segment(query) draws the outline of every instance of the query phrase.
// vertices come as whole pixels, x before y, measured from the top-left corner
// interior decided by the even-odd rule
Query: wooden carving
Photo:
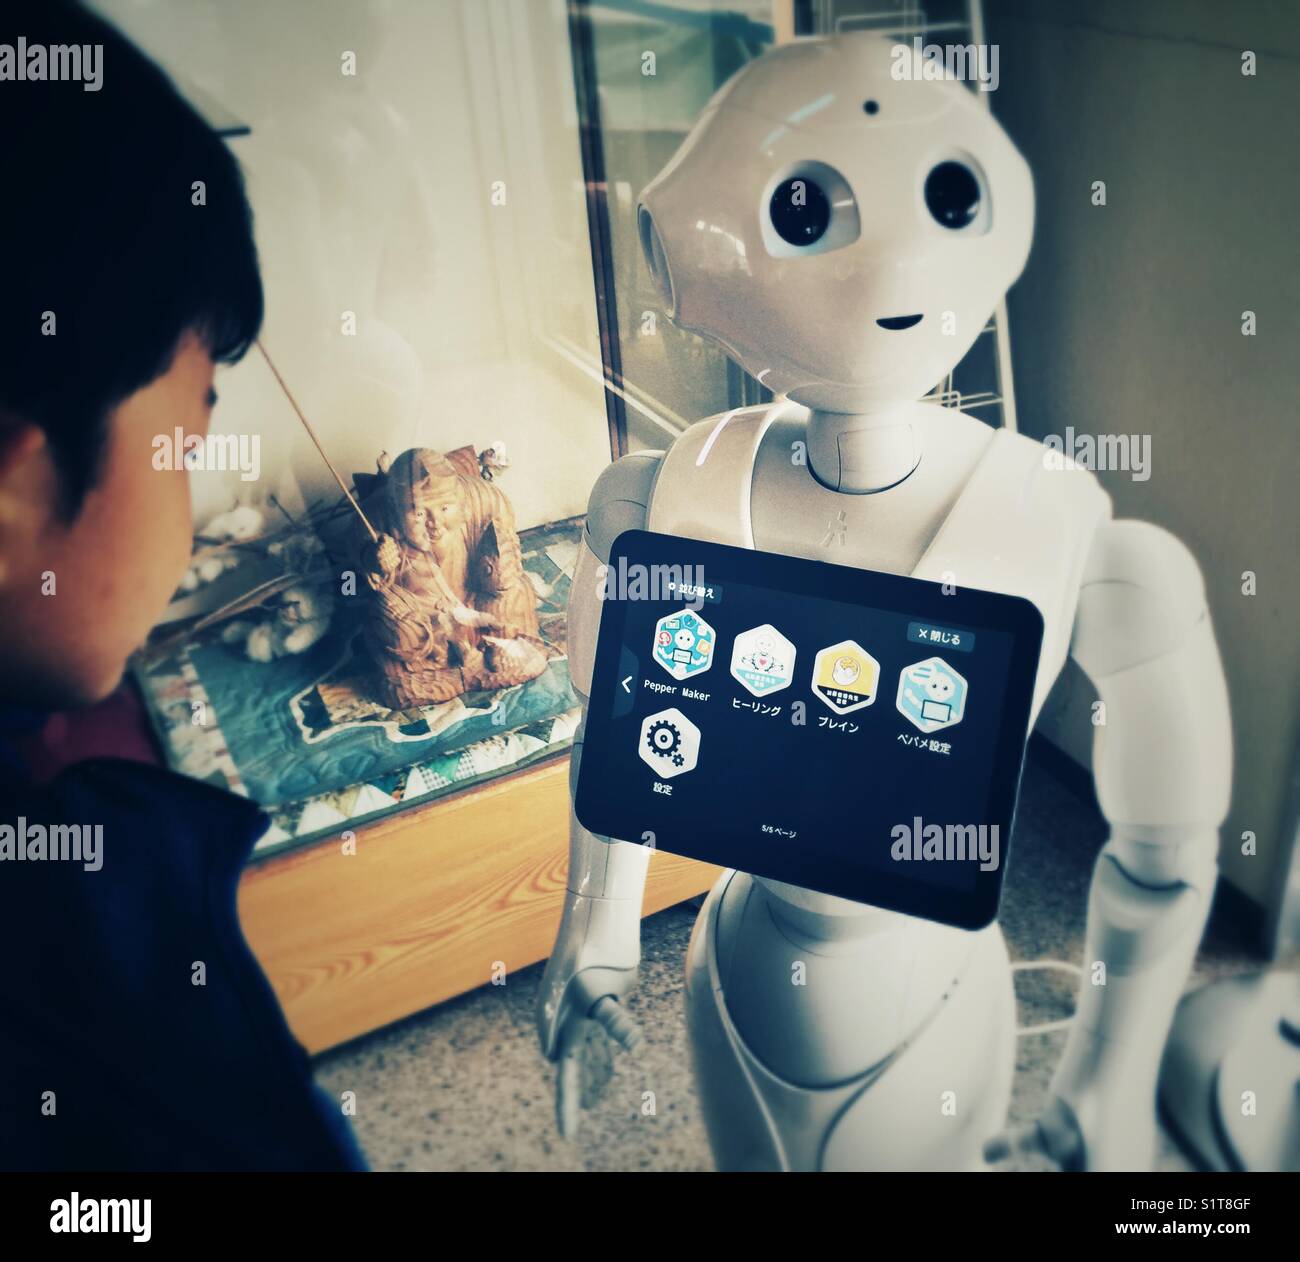
[[[379,533],[378,543],[358,537],[362,565],[371,595],[364,636],[377,665],[377,683],[381,699],[395,709],[434,704],[469,691],[514,686],[542,674],[548,657],[538,633],[535,594],[524,571],[512,507],[501,489],[481,478],[477,455],[468,447],[444,455],[419,447],[400,454],[380,479],[357,479],[371,484],[365,508]]]

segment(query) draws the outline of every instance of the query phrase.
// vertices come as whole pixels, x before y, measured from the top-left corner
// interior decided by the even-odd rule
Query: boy
[[[116,688],[126,661],[167,603],[188,560],[191,530],[187,473],[153,468],[154,436],[207,432],[215,363],[237,361],[257,337],[263,307],[250,211],[232,154],[158,69],[111,27],[70,0],[5,5],[0,17],[0,55],[80,46],[97,74],[81,81],[0,74],[0,139],[7,175],[0,202],[0,705],[11,732],[20,712],[94,703]],[[238,928],[234,895],[243,864],[267,820],[252,803],[142,764],[103,759],[74,766],[44,787],[30,783],[0,732],[0,1105],[0,1169],[350,1169],[363,1164],[340,1111],[312,1086],[306,1059]],[[77,63],[51,50],[45,65]]]

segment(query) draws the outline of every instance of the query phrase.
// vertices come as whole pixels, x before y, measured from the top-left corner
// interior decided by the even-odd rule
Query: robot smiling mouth
[[[921,321],[923,317],[920,313],[915,315],[888,317],[875,320],[877,325],[888,330],[903,330],[913,327]]]

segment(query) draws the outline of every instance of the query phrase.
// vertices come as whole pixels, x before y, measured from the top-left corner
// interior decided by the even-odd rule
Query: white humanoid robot
[[[1097,792],[1111,831],[1092,878],[1084,979],[1066,1049],[1032,1140],[1065,1168],[1147,1168],[1154,1154],[1156,1077],[1168,1029],[1201,935],[1215,881],[1218,832],[1229,801],[1231,753],[1227,695],[1198,566],[1184,545],[1155,525],[1111,519],[1109,499],[1089,472],[1046,459],[1042,444],[920,399],[963,357],[1024,265],[1032,236],[1033,194],[1029,168],[994,119],[960,83],[891,76],[891,44],[861,33],[787,45],[748,65],[717,94],[671,163],[642,195],[641,242],[665,307],[678,324],[715,340],[779,399],[698,422],[663,452],[639,452],[612,464],[594,487],[570,610],[570,666],[576,689],[588,696],[599,618],[599,569],[622,530],[639,528],[1019,595],[1034,600],[1046,621],[1033,716],[1071,652],[1095,683],[1106,709],[1094,745]],[[973,933],[730,871],[707,897],[687,957],[687,1010],[695,1073],[715,1161],[723,1169],[939,1169],[980,1167],[986,1143],[1004,1128],[1014,1061],[1014,1000],[1007,954],[998,925]],[[635,983],[647,848],[589,834],[573,820],[566,910],[538,1002],[543,1052],[558,1062],[560,1127],[570,1132],[579,1118],[577,1050],[588,1018],[630,1047],[638,1034],[621,1003]],[[790,984],[795,961],[804,962],[806,985]]]

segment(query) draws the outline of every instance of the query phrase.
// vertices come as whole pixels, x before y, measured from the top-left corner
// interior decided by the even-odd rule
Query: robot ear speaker
[[[674,308],[674,298],[668,261],[652,216],[648,209],[643,205],[638,208],[638,227],[640,239],[647,266],[659,297],[666,310],[672,315]]]

